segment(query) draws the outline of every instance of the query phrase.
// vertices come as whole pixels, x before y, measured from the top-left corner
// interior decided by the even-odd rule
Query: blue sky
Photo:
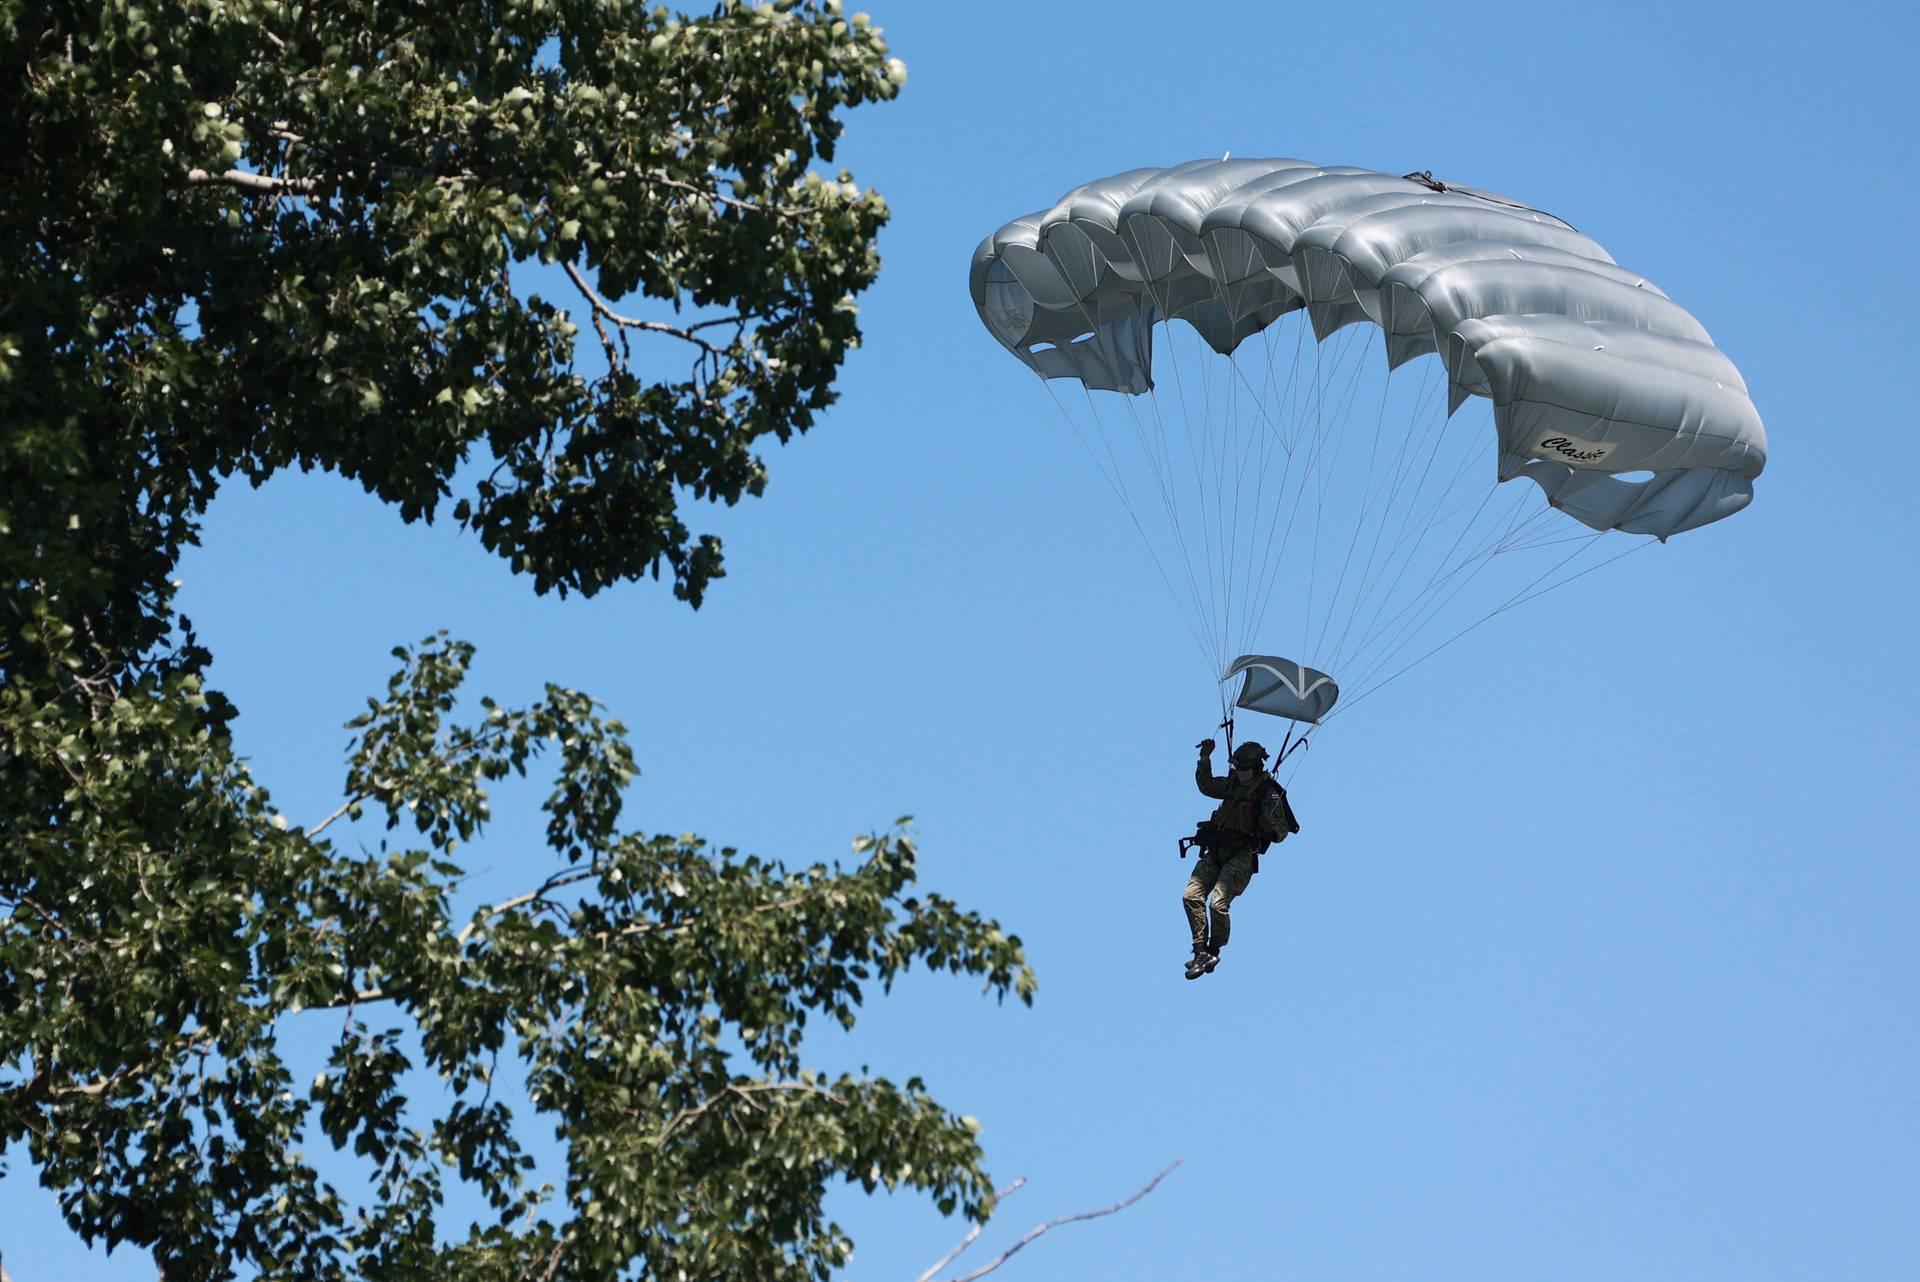
[[[1209,5],[1203,17],[1156,4],[875,5],[912,77],[901,100],[853,115],[842,159],[895,210],[842,401],[809,436],[772,453],[765,498],[695,517],[727,539],[729,573],[695,614],[649,583],[582,601],[543,600],[450,527],[409,527],[343,480],[295,475],[221,494],[180,577],[256,767],[290,815],[325,815],[338,800],[344,723],[391,670],[387,650],[444,627],[480,646],[473,689],[524,703],[549,679],[593,692],[632,726],[641,767],[629,821],[800,862],[843,854],[852,835],[916,815],[926,884],[995,915],[1027,941],[1042,982],[1034,1009],[995,1007],[963,983],[917,976],[815,1050],[819,1065],[922,1075],[950,1107],[978,1116],[995,1176],[1030,1180],[974,1251],[983,1258],[1040,1219],[1114,1202],[1178,1155],[1185,1166],[1128,1212],[1047,1236],[998,1276],[1166,1280],[1863,1280],[1920,1277],[1920,889],[1914,518],[1905,464],[1914,422],[1904,270],[1915,204],[1914,12],[1901,6]],[[1218,717],[1178,611],[1043,387],[984,333],[965,291],[966,261],[981,235],[1096,175],[1226,152],[1439,173],[1559,212],[1692,310],[1743,370],[1772,441],[1753,507],[1497,619],[1401,680],[1312,752],[1291,786],[1305,831],[1273,856],[1235,911],[1236,943],[1219,973],[1187,985],[1174,842],[1204,811],[1190,781],[1192,746]],[[911,1280],[960,1233],[919,1200],[842,1195],[833,1205],[858,1242],[853,1277]],[[51,1200],[18,1177],[7,1182],[7,1266],[23,1282],[74,1270],[146,1278],[143,1260],[91,1258],[42,1213]],[[503,790],[495,834],[467,854],[483,895],[521,890],[543,869],[531,786]]]

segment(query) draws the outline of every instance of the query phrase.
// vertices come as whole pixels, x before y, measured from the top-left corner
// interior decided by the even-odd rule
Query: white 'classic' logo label
[[[1552,433],[1541,438],[1533,448],[1543,458],[1554,459],[1576,465],[1596,463],[1608,457],[1615,448],[1615,443],[1590,441],[1560,433]]]

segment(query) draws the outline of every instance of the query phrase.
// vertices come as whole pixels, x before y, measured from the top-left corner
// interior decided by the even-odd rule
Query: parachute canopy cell
[[[1332,677],[1323,672],[1277,656],[1245,655],[1234,660],[1222,677],[1223,683],[1240,674],[1244,678],[1235,704],[1239,707],[1316,725],[1333,707],[1339,695],[1339,687]]]
[[[1091,389],[1141,395],[1152,388],[1153,326],[1170,318],[1185,321],[1224,355],[1287,313],[1305,308],[1317,339],[1360,322],[1380,327],[1390,368],[1425,353],[1439,356],[1448,382],[1449,414],[1474,395],[1493,402],[1499,480],[1525,476],[1539,484],[1551,504],[1594,529],[1667,536],[1723,518],[1748,505],[1766,457],[1766,433],[1740,374],[1698,321],[1645,278],[1618,265],[1600,245],[1556,217],[1488,192],[1414,177],[1286,159],[1231,159],[1132,170],[1077,187],[1050,208],[1009,222],[979,245],[969,281],[981,320],[998,341],[1044,378],[1071,378]]]

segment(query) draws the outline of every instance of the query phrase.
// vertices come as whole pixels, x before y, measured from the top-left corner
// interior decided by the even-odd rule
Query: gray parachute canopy
[[[1235,706],[1316,725],[1332,708],[1339,695],[1339,687],[1332,677],[1323,672],[1277,656],[1247,655],[1235,659],[1221,678],[1224,683],[1237,675],[1245,674]]]
[[[1152,388],[1153,324],[1177,317],[1224,355],[1286,313],[1305,307],[1317,338],[1362,321],[1384,330],[1390,367],[1427,352],[1441,356],[1449,386],[1449,414],[1474,394],[1493,400],[1500,481],[1525,475],[1539,484],[1553,505],[1594,529],[1667,536],[1723,518],[1748,505],[1766,457],[1765,432],[1739,372],[1690,313],[1562,220],[1487,192],[1431,180],[1287,159],[1241,159],[1132,170],[1077,187],[1049,209],[1010,222],[983,242],[972,259],[971,292],[982,320],[1000,342],[1044,378],[1074,378],[1089,388],[1139,394]]]

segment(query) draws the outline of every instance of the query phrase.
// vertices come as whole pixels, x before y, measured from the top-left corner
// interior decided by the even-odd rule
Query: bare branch
[[[675,1130],[714,1108],[731,1095],[749,1104],[760,1107],[752,1097],[757,1094],[774,1093],[795,1093],[816,1095],[842,1107],[846,1104],[845,1099],[826,1088],[811,1082],[797,1081],[778,1081],[774,1082],[741,1082],[731,1083],[698,1104],[679,1110],[655,1136],[655,1143],[664,1143]]]
[[[490,726],[479,734],[465,741],[452,744],[447,748],[447,760],[451,762],[491,746],[505,736],[507,730],[500,726]],[[304,835],[309,839],[315,838],[329,826],[345,815],[354,807],[375,798],[378,793],[364,791],[346,799],[341,806],[315,826],[307,830]]]
[[[598,175],[610,181],[635,178],[656,186],[704,199],[718,205],[744,213],[757,213],[797,223],[804,222],[810,211],[802,206],[775,204],[759,204],[687,181],[676,179],[661,171],[616,171]]]
[[[368,799],[366,793],[350,798],[331,814],[316,825],[306,831],[304,835],[310,840],[319,836],[326,828],[345,815],[355,806]]]
[[[464,945],[482,923],[522,906],[542,900],[553,890],[600,875],[600,869],[591,867],[569,869],[551,876],[536,889],[478,910],[471,921],[456,936],[455,945]]]
[[[915,1282],[931,1282],[938,1273],[954,1261],[978,1238],[984,1227],[984,1221],[973,1225],[962,1239],[942,1257],[921,1274]],[[995,1193],[995,1205],[1026,1184],[1026,1177],[1020,1177]]]
[[[318,190],[318,183],[312,178],[281,178],[234,169],[217,174],[196,168],[188,170],[184,180],[187,186],[222,185],[272,195],[306,195]]]
[[[1059,1217],[1034,1227],[998,1256],[977,1270],[954,1279],[949,1282],[973,1282],[998,1268],[1027,1245],[1051,1230],[1066,1224],[1094,1219],[1115,1213],[1132,1205],[1147,1195],[1169,1174],[1181,1164],[1182,1159],[1177,1159],[1152,1178],[1143,1188],[1119,1202],[1101,1209]]]
[[[212,1042],[214,1036],[213,1029],[201,1026],[172,1046],[142,1063],[131,1065],[103,1078],[81,1085],[54,1087],[47,1084],[49,1078],[43,1073],[23,1092],[16,1092],[16,1099],[30,1099],[37,1093],[43,1098],[55,1101],[74,1098],[102,1098],[117,1085],[158,1070],[172,1059]]]
[[[726,359],[726,351],[702,339],[690,329],[678,327],[661,322],[644,320],[624,316],[614,311],[611,306],[571,263],[563,261],[561,265],[593,307],[596,313],[622,327],[667,334],[699,347],[707,354],[717,359]]]

